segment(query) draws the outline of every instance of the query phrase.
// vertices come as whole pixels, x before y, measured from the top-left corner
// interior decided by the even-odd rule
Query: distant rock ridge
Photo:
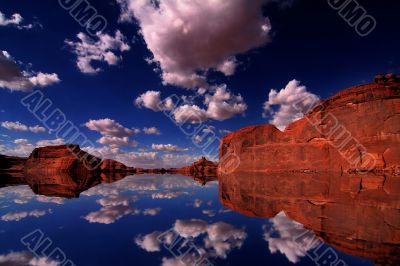
[[[393,74],[385,75],[377,75],[373,83],[352,87],[342,91],[334,96],[320,102],[321,103],[303,118],[292,123],[282,132],[272,125],[260,125],[243,128],[224,137],[220,146],[219,157],[223,158],[230,154],[235,155],[240,163],[234,166],[237,172],[285,172],[289,171],[300,172],[320,172],[329,171],[353,173],[358,172],[370,172],[387,173],[396,175],[400,174],[400,76]],[[232,172],[231,165],[221,163],[220,168],[221,172]]]
[[[27,176],[54,175],[66,173],[72,176],[100,176],[104,173],[111,174],[180,174],[201,178],[208,176],[216,177],[217,173],[217,164],[210,161],[203,157],[202,159],[190,166],[184,167],[180,169],[176,168],[162,168],[148,169],[129,167],[117,161],[109,159],[102,160],[80,149],[79,145],[62,145],[58,146],[51,146],[38,148],[34,149],[29,158],[22,158],[0,155],[0,172],[5,173],[9,172],[16,173],[22,173]]]

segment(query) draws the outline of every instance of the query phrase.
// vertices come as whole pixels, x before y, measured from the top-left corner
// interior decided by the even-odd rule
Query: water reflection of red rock
[[[201,159],[195,162],[190,166],[184,167],[178,170],[177,173],[187,176],[193,177],[192,178],[203,186],[204,186],[209,182],[217,180],[218,178],[217,176],[218,164],[214,162],[208,160],[204,157],[201,158]]]
[[[375,261],[376,265],[400,265],[400,178],[396,176],[385,176],[387,177],[360,175],[308,174],[291,175],[287,174],[272,174],[268,175],[247,173],[219,176],[219,197],[224,206],[247,216],[271,218],[283,211],[293,220],[298,222],[314,232],[327,243],[349,254],[367,258]]]
[[[88,189],[101,183],[101,179],[97,176],[72,176],[67,173],[56,173],[58,174],[46,175],[40,175],[32,174],[26,179],[27,183],[35,194],[53,197],[71,198],[75,198],[79,197],[80,193]]]

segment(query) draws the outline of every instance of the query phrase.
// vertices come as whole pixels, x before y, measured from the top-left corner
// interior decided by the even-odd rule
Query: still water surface
[[[233,185],[227,188],[225,183],[220,189],[216,180],[204,183],[179,175],[137,175],[123,178],[111,177],[95,181],[87,180],[83,183],[75,178],[66,176],[58,177],[43,183],[17,184],[0,188],[0,265],[58,265],[56,260],[63,260],[65,265],[162,265],[167,266],[178,265],[329,265],[333,261],[338,265],[375,265],[371,259],[353,256],[358,253],[348,248],[341,250],[336,238],[331,243],[318,228],[318,236],[312,230],[308,230],[300,223],[292,220],[282,211],[269,218],[262,218],[254,209],[252,197]],[[355,251],[362,251],[369,242],[360,242],[355,239]],[[394,246],[392,258],[398,255],[398,247]],[[238,204],[237,198],[232,198],[235,193],[241,198]],[[52,258],[46,260],[46,255]]]

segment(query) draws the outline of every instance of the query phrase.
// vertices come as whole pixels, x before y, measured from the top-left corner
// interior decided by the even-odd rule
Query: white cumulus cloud
[[[18,63],[12,57],[7,51],[0,51],[0,87],[8,89],[12,91],[22,91],[24,92],[32,90],[33,87],[45,87],[61,82],[61,81],[56,73],[51,74],[40,72],[39,73],[33,72],[22,71]]]
[[[77,57],[76,65],[82,73],[89,74],[96,74],[103,70],[99,67],[95,68],[92,62],[102,62],[111,66],[116,65],[122,60],[122,56],[117,55],[118,52],[122,53],[130,50],[130,47],[126,40],[125,36],[120,31],[116,31],[114,37],[105,33],[97,33],[97,40],[95,41],[84,33],[81,32],[77,34],[78,41],[65,40],[65,42],[72,50],[72,51]]]
[[[108,118],[104,118],[106,119],[90,120],[84,125],[88,128],[93,131],[99,132],[101,135],[106,136],[111,136],[120,138],[127,137],[131,136],[139,132],[139,130],[134,128],[130,129],[123,126],[119,123],[114,120]]]
[[[206,85],[206,71],[212,69],[220,71],[227,75],[231,75],[235,72],[236,64],[235,55],[240,54],[261,46],[268,42],[271,28],[269,21],[263,14],[262,7],[265,0],[255,0],[251,1],[245,0],[226,1],[216,0],[191,0],[175,1],[161,0],[156,2],[149,0],[138,1],[134,0],[118,0],[121,7],[121,21],[133,21],[134,17],[139,23],[143,37],[153,57],[150,61],[158,64],[162,71],[162,78],[164,83],[187,88],[194,88]]]
[[[38,125],[32,126],[28,126],[18,121],[13,122],[11,121],[4,121],[6,122],[2,122],[1,125],[2,127],[12,131],[29,131],[35,133],[39,133],[46,132],[46,130],[45,128]]]
[[[152,149],[160,151],[175,152],[182,152],[190,150],[187,148],[180,148],[179,146],[170,144],[152,144]]]
[[[284,130],[286,126],[292,122],[302,118],[304,114],[310,111],[319,101],[319,97],[316,95],[308,91],[305,86],[300,85],[300,82],[296,80],[292,80],[284,88],[279,91],[273,89],[270,91],[268,100],[264,104],[264,108],[263,117],[273,116],[269,123],[271,123],[281,130]],[[278,106],[278,110],[274,111],[273,106]]]

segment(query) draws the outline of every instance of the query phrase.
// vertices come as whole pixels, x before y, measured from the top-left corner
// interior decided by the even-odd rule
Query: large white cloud
[[[156,112],[164,111],[166,110],[171,111],[173,117],[177,123],[201,123],[209,119],[220,121],[224,121],[237,115],[243,115],[248,107],[241,95],[235,95],[229,90],[225,84],[218,86],[211,86],[209,89],[213,92],[204,94],[204,103],[205,107],[201,107],[195,103],[188,101],[184,98],[181,105],[177,106],[172,102],[171,98],[161,99],[161,92],[157,91],[149,91],[139,96],[136,100],[136,105],[150,109]]]
[[[118,52],[122,53],[130,50],[130,46],[127,42],[125,37],[120,31],[116,31],[114,36],[109,35],[105,33],[97,33],[97,40],[95,41],[89,37],[84,33],[81,32],[77,34],[78,41],[65,40],[65,43],[71,48],[73,53],[76,54],[77,58],[76,64],[79,69],[82,73],[91,74],[96,74],[103,70],[98,67],[96,69],[93,65],[93,61],[101,62],[105,63],[111,66],[116,65],[122,60],[122,57],[117,55]]]
[[[226,85],[224,85],[217,87],[215,93],[212,95],[205,95],[205,103],[208,107],[207,112],[207,116],[212,119],[218,120],[219,121],[223,121],[232,117],[236,115],[244,114],[247,109],[247,105],[243,99],[240,95],[233,95],[227,88]]]
[[[21,71],[20,67],[7,51],[0,51],[0,87],[8,89],[12,91],[29,91],[36,86],[40,87],[44,87],[52,85],[61,82],[57,74],[53,73],[51,74],[39,72],[40,73],[33,72]]]
[[[271,28],[269,20],[263,16],[262,7],[265,0],[237,0],[233,1],[215,0],[184,0],[180,1],[162,0],[156,2],[149,0],[118,0],[121,7],[121,21],[131,21],[136,18],[141,28],[141,32],[148,48],[152,53],[153,57],[151,61],[157,63],[162,71],[162,78],[164,83],[189,88],[201,87],[206,85],[206,71],[212,69],[218,70],[227,75],[231,75],[235,72],[236,62],[234,56],[263,45],[269,40],[268,34]]]
[[[114,120],[108,118],[104,118],[106,119],[90,120],[84,125],[88,128],[88,129],[99,132],[101,135],[106,136],[111,136],[120,138],[127,137],[131,136],[139,132],[139,130],[134,128],[130,129],[123,126],[119,123]]]
[[[269,99],[264,104],[264,108],[263,117],[267,117],[270,115],[272,115],[270,122],[276,126],[281,130],[284,130],[286,126],[292,122],[302,118],[305,113],[309,112],[312,108],[316,106],[319,101],[319,97],[316,95],[308,91],[305,86],[300,85],[300,82],[296,80],[292,80],[284,88],[279,91],[272,89],[269,94]],[[273,108],[276,105],[280,107],[275,112]]]

